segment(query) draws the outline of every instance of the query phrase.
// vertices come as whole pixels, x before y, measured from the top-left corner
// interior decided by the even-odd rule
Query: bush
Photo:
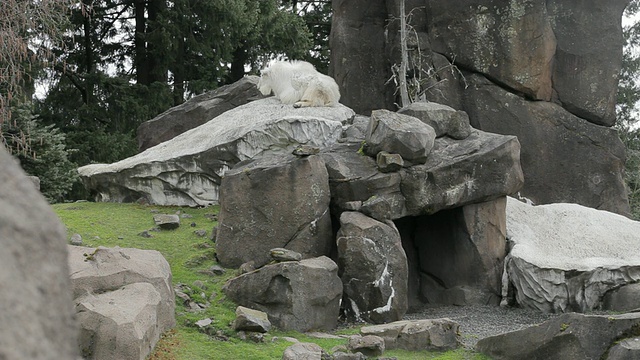
[[[61,202],[79,179],[76,169],[77,165],[69,160],[69,155],[74,151],[65,147],[65,135],[52,125],[42,125],[38,119],[34,116],[29,106],[23,105],[12,110],[12,119],[0,124],[0,134],[8,151],[18,159],[23,169],[30,175],[40,177],[41,191],[49,202]]]

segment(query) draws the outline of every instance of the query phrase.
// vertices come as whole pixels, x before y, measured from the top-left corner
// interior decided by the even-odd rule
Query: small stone
[[[140,232],[138,235],[145,238],[151,238],[154,236],[147,230]]]
[[[70,240],[71,245],[77,246],[81,246],[83,243],[82,238],[80,234],[73,234],[70,239]]]
[[[195,280],[193,283],[193,286],[198,288],[203,289],[205,288],[205,283],[203,281],[199,280]]]
[[[153,216],[155,224],[163,230],[169,230],[178,228],[180,224],[180,219],[178,215],[162,214],[157,214]]]
[[[317,147],[312,146],[308,145],[300,145],[293,150],[292,154],[298,156],[304,156],[315,155],[319,153],[320,149]]]
[[[282,248],[275,248],[270,250],[270,255],[273,260],[278,261],[300,261],[302,258],[302,254],[288,249]]]
[[[404,162],[402,158],[399,154],[391,154],[385,151],[382,151],[377,154],[376,159],[377,166],[379,171],[383,173],[395,172],[399,170],[404,166]]]
[[[214,265],[209,268],[209,270],[210,272],[216,275],[224,275],[226,272],[226,270],[220,266],[218,265]]]
[[[198,225],[194,222],[193,222],[189,225],[192,227],[196,227]]]
[[[261,311],[248,308],[241,306],[236,307],[236,318],[233,324],[234,331],[247,331],[265,333],[269,331],[272,325],[271,324],[266,313]]]
[[[185,214],[181,214],[180,217],[183,218],[193,218],[193,215],[184,213]]]
[[[382,355],[385,349],[385,343],[383,338],[378,336],[372,335],[360,336],[362,335],[355,335],[350,337],[347,345],[348,349],[352,352],[359,352],[363,353],[366,357],[377,357]]]
[[[202,229],[198,229],[200,230],[195,230],[194,233],[196,236],[201,237],[205,237],[207,233],[207,231]]]
[[[256,270],[254,261],[248,261],[250,262],[243,263],[239,268],[239,274],[243,274],[251,272]]]

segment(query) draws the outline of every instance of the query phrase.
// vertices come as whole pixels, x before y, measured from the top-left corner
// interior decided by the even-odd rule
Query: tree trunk
[[[148,0],[148,18],[147,35],[151,35],[147,37],[147,61],[149,68],[149,84],[156,82],[161,82],[166,84],[168,81],[168,64],[163,60],[167,50],[162,38],[160,35],[161,25],[159,24],[160,16],[166,9],[167,5],[165,0]]]
[[[149,71],[146,59],[146,42],[145,38],[146,30],[146,23],[145,12],[146,8],[145,4],[145,0],[134,0],[135,31],[134,42],[135,53],[133,63],[136,74],[136,80],[138,84],[145,85],[149,85]]]
[[[248,52],[247,45],[246,41],[242,41],[240,46],[234,50],[229,77],[230,83],[236,82],[242,78],[245,74],[245,66],[248,61]]]

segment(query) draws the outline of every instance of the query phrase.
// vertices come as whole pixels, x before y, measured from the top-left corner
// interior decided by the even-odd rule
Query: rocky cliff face
[[[414,92],[424,91],[422,100],[438,102],[468,112],[472,126],[485,131],[518,136],[522,146],[522,165],[526,181],[520,194],[536,203],[570,202],[627,215],[629,208],[623,181],[624,148],[611,127],[615,122],[615,98],[622,57],[621,15],[629,0],[568,2],[559,0],[492,0],[428,1],[406,0],[410,30],[408,40],[410,65],[408,73]],[[379,108],[397,109],[392,68],[400,63],[399,0],[351,1],[333,0],[333,27],[331,36],[332,74],[341,88],[341,102],[363,115]]]

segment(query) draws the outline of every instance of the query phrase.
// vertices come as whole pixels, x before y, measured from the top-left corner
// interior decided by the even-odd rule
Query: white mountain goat
[[[317,71],[313,65],[307,62],[301,61],[274,61],[266,68],[262,70],[258,86],[259,91],[264,95],[268,95],[272,92],[283,104],[293,104],[294,108],[307,107],[312,107],[333,106],[337,105],[340,98],[339,88],[334,79]]]

